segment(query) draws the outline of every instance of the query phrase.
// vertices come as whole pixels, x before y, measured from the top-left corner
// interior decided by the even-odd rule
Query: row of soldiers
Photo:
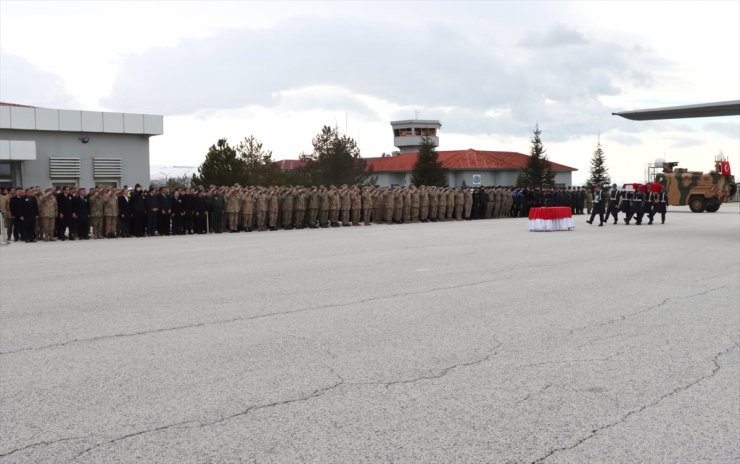
[[[333,227],[378,223],[391,224],[510,217],[517,214],[516,193],[523,191],[505,187],[481,188],[457,188],[420,186],[383,188],[373,186],[287,187],[218,187],[170,190],[166,187],[143,189],[138,183],[133,190],[109,187],[48,189],[11,189],[0,194],[0,207],[6,224],[8,241],[12,237],[26,241],[53,240],[169,235],[227,231]]]
[[[667,196],[663,186],[659,184],[651,184],[657,188],[657,192],[647,188],[645,192],[641,190],[628,190],[620,191],[615,183],[606,195],[600,186],[595,187],[594,195],[594,208],[588,223],[592,224],[596,214],[600,220],[599,226],[601,226],[613,216],[613,224],[618,224],[618,215],[621,211],[625,216],[622,220],[628,226],[634,217],[636,225],[641,225],[645,216],[647,216],[649,225],[653,224],[655,215],[660,214],[662,224],[664,224],[667,210]],[[604,210],[606,203],[606,213]]]

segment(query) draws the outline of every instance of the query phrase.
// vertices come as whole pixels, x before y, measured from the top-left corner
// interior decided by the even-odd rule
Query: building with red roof
[[[526,166],[529,156],[518,152],[477,150],[471,148],[466,150],[437,150],[439,162],[447,171],[448,185],[457,187],[481,185],[486,186],[514,186],[521,170]],[[438,132],[442,125],[437,120],[405,120],[392,122],[395,146],[401,150],[390,156],[365,158],[368,167],[377,178],[377,184],[381,186],[410,185],[413,167],[418,157],[418,146],[422,138],[428,137],[438,146]],[[564,186],[572,186],[572,172],[578,169],[550,161],[555,175],[555,183]],[[298,160],[284,160],[278,162],[283,170],[291,170],[299,167],[303,164]]]

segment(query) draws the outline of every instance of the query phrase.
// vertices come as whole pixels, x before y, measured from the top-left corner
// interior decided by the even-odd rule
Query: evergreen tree
[[[349,185],[360,184],[370,181],[372,177],[366,170],[367,166],[366,162],[360,155],[360,151],[355,140],[346,135],[340,135],[337,130],[325,125],[313,140],[313,153],[300,155],[304,165],[294,177],[305,179],[305,185],[340,185],[345,184]]]
[[[548,159],[540,137],[541,131],[537,124],[533,132],[533,136],[531,142],[530,156],[525,167],[518,175],[517,184],[520,187],[528,187],[533,188],[550,187],[554,186],[554,173]]]
[[[245,183],[246,177],[246,164],[244,160],[238,156],[236,150],[229,145],[226,138],[222,138],[214,145],[210,147],[204,161],[198,168],[198,176],[193,175],[193,184],[205,186],[210,185],[232,185],[236,183]]]
[[[245,138],[237,147],[236,151],[238,155],[245,162],[245,181],[246,185],[257,185],[261,186],[282,185],[286,183],[287,178],[284,172],[280,168],[278,164],[272,160],[272,151],[262,149],[264,145],[253,136]]]
[[[412,181],[414,185],[419,186],[423,185],[432,186],[443,186],[446,182],[446,174],[444,169],[438,159],[438,154],[436,151],[436,147],[432,139],[428,137],[424,137],[421,142],[418,155],[412,171]]]
[[[587,182],[590,187],[593,187],[597,185],[608,186],[612,183],[605,164],[606,159],[599,140],[591,161],[590,176]]]

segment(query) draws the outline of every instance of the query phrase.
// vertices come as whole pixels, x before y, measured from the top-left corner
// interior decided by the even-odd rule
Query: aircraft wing
[[[724,116],[740,116],[740,100],[733,100],[731,101],[717,102],[683,106],[678,106],[637,110],[612,113],[614,115],[637,121],[671,119]]]

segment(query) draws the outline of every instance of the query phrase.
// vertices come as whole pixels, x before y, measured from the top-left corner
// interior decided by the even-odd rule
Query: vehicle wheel
[[[699,213],[703,212],[706,208],[706,200],[704,196],[695,195],[689,198],[689,206],[691,211],[695,213]]]
[[[709,199],[709,200],[706,207],[706,211],[712,213],[716,212],[719,208],[721,203],[717,197],[713,197]]]

